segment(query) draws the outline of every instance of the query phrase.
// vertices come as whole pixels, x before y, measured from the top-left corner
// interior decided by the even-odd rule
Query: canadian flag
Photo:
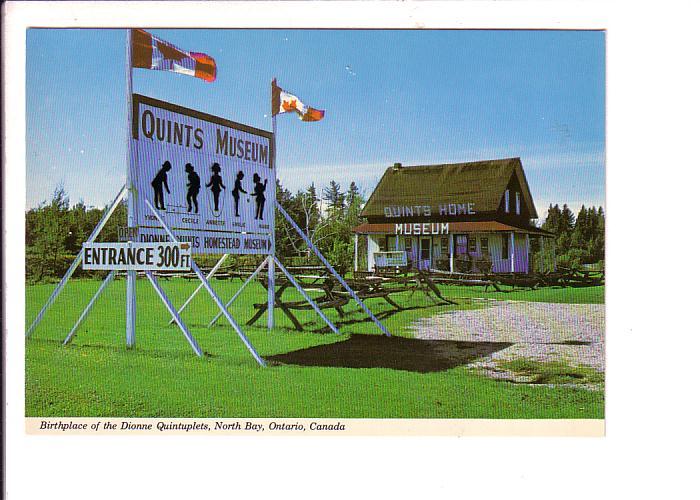
[[[216,64],[213,58],[203,53],[183,51],[169,43],[159,39],[144,30],[138,29],[131,29],[132,49],[132,67],[175,72],[196,77],[208,82],[216,80]]]
[[[276,79],[272,80],[272,116],[282,113],[295,112],[302,121],[320,121],[325,115],[325,110],[320,110],[306,106],[298,97],[284,90],[277,86]]]

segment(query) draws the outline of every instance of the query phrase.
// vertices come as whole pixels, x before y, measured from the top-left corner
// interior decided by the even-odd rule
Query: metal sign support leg
[[[46,312],[56,299],[70,278],[82,261],[82,251],[74,260],[68,270],[54,290],[49,298],[27,331],[25,335],[28,339],[38,324],[39,324]],[[123,186],[112,203],[102,216],[102,218],[87,240],[87,242],[93,242],[97,237],[106,224],[109,219],[122,200],[126,193],[126,186]]]
[[[276,200],[276,207],[285,218],[292,226],[316,255],[324,264],[332,274],[364,311],[386,336],[392,336],[386,328],[374,315],[339,274],[335,270],[322,254],[296,223],[293,219]]]
[[[182,332],[197,356],[202,357],[202,351],[177,312],[163,289],[159,285],[155,277],[151,271],[146,271],[146,276],[151,283],[160,298],[174,319],[174,320]]]
[[[192,258],[192,269],[198,277],[207,291],[213,299],[225,317],[234,329],[245,345],[259,364],[264,367],[267,366],[265,362],[252,345],[239,326],[228,312],[223,303],[211,286],[202,272]],[[179,241],[157,211],[153,207],[149,200],[144,200],[145,203],[167,233],[171,240],[175,243]]]
[[[268,293],[267,324],[268,330],[272,330],[274,327],[274,312],[275,290],[275,279],[274,262],[271,255],[268,259]]]
[[[132,51],[131,29],[126,29],[126,66],[127,94],[126,105],[127,121],[125,130],[127,143],[126,154],[127,176],[127,185],[129,190],[127,219],[129,227],[135,227],[137,218],[137,190],[133,183],[131,163],[132,145],[131,139],[132,129],[132,72],[131,49]],[[127,274],[126,299],[126,342],[128,349],[135,346],[137,300],[136,299],[136,280],[137,276],[136,271],[129,270]]]
[[[112,281],[116,275],[116,271],[111,271],[103,281],[99,288],[87,305],[63,342],[64,346],[68,344],[72,339],[77,330],[89,313],[97,300],[106,288]]]
[[[301,293],[304,298],[311,306],[314,310],[324,321],[331,329],[335,334],[340,334],[337,328],[326,316],[317,305],[298,283],[291,274],[281,263],[275,255],[274,261],[280,269],[285,275],[297,290]]]
[[[240,326],[238,325],[225,307],[221,300],[212,288],[195,262],[192,260],[192,268],[198,276],[205,288],[219,308],[226,319],[236,332],[247,348],[259,364],[264,367],[267,366],[265,362],[257,352],[243,332]]]
[[[219,260],[207,275],[206,278],[207,280],[211,279],[219,268],[224,262],[227,258],[229,254],[223,254]],[[180,315],[188,305],[194,298],[203,287],[201,283],[190,296],[182,305],[177,311]],[[173,324],[175,321],[174,315],[169,324]]]
[[[135,332],[136,310],[136,271],[127,271],[127,279],[126,284],[127,288],[126,293],[126,342],[127,348],[133,348],[135,345]]]
[[[226,309],[228,309],[238,297],[241,293],[246,287],[259,273],[265,266],[268,263],[269,257],[266,257],[258,267],[237,291],[234,295],[225,305]],[[207,327],[212,327],[223,314],[220,311],[210,322]]]

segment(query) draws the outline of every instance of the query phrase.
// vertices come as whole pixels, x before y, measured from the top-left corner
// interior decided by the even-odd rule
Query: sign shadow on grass
[[[331,344],[323,345],[265,357],[270,364],[280,364],[325,367],[364,368],[385,368],[423,373],[438,372],[468,364],[478,359],[511,346],[509,342],[472,342],[412,339],[400,337],[390,337],[375,335],[352,334],[348,340]]]

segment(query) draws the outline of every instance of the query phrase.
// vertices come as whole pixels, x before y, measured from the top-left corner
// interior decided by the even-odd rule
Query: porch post
[[[368,232],[367,237],[367,271],[370,272],[374,269],[372,267],[373,261],[373,254],[371,254],[370,249],[372,243],[370,234]]]
[[[515,233],[511,231],[510,236],[510,261],[511,273],[515,273]]]
[[[540,237],[540,251],[541,255],[540,262],[540,272],[544,272],[545,271],[544,264],[544,260],[546,253],[545,254],[544,242],[544,238],[541,234]]]
[[[358,241],[359,237],[358,233],[355,233],[354,238],[354,272],[358,272]]]
[[[526,234],[526,273],[529,274],[530,272],[530,245],[529,234]]]
[[[450,273],[454,273],[454,234],[450,232],[449,237],[449,252],[450,256],[449,259]]]

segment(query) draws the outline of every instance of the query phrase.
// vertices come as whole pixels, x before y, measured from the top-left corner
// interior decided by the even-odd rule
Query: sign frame
[[[247,254],[270,255],[274,252],[276,180],[275,156],[276,152],[274,133],[196,110],[132,92],[131,152],[129,166],[134,185],[138,191],[134,224],[138,229],[137,242],[169,241],[170,239],[144,205],[155,179],[148,185],[152,172],[146,172],[158,168],[166,155],[172,158],[170,187],[166,185],[169,199],[167,208],[163,205],[168,224],[181,242],[186,241],[193,245],[193,253],[220,254]],[[181,136],[179,142],[154,137],[154,130],[144,131],[157,120],[162,121],[171,116],[194,120],[178,124],[194,131],[186,147]],[[172,208],[184,204],[183,188],[185,174],[180,172],[188,158],[194,158],[191,162],[203,177],[197,176],[199,203],[195,200],[197,214],[188,215],[190,207]],[[220,207],[211,207],[213,187],[209,190],[204,168],[212,168],[214,162],[220,164],[219,172],[224,169],[219,178],[224,189],[213,195]],[[233,146],[224,148],[219,136],[219,132],[238,146],[235,153],[240,153],[242,140],[261,148],[256,162],[244,149],[243,155],[234,155]],[[234,207],[238,213],[239,199],[231,190],[240,187],[241,218],[233,218]],[[151,107],[153,123],[141,116]],[[246,174],[242,183],[235,171]],[[170,188],[179,195],[175,198],[170,197]],[[212,213],[221,218],[213,222]],[[202,128],[193,128],[198,120]]]

